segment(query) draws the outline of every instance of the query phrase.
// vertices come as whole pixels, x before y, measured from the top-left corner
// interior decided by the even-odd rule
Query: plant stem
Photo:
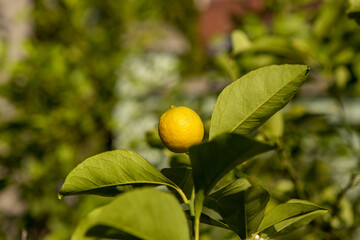
[[[334,216],[336,215],[339,209],[339,205],[341,201],[344,197],[347,192],[354,186],[355,186],[358,176],[358,174],[357,173],[353,173],[348,183],[338,194],[336,200],[334,204],[334,206],[332,214]]]
[[[200,233],[199,232],[200,218],[195,218],[194,227],[194,236],[195,234],[194,238],[195,240],[199,240],[199,237]]]
[[[205,194],[203,190],[199,190],[201,191],[196,192],[194,200],[195,211],[194,230],[194,238],[195,240],[199,240],[200,232],[200,228],[199,230],[200,224],[200,218],[202,210],[203,204],[205,198]]]
[[[188,204],[189,202],[189,201],[184,193],[181,189],[176,189],[179,194],[182,198],[185,204]]]
[[[195,211],[194,204],[195,196],[195,192],[194,188],[193,188],[190,200],[188,203],[191,217],[195,218]]]
[[[190,212],[192,227],[193,239],[197,240],[199,238],[195,237],[197,236],[197,231],[195,225],[196,227],[196,219],[195,202],[195,190],[193,187],[191,197],[188,203],[189,208]]]
[[[294,185],[297,196],[302,199],[306,199],[306,196],[304,192],[301,184],[299,180],[299,177],[297,173],[291,163],[285,155],[283,149],[279,149],[277,152],[278,156],[279,159],[284,166],[290,178]]]
[[[174,185],[168,184],[164,184],[167,186],[173,188],[176,192],[177,190],[177,192],[180,196],[185,204],[188,204],[189,202],[189,201],[186,196],[184,192],[179,188],[172,186]]]

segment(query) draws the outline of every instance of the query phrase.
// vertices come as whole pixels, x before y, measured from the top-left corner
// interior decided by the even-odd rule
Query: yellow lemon
[[[197,113],[191,109],[183,106],[178,107],[173,106],[168,110],[161,116],[158,129],[160,137],[165,146],[170,150],[176,153],[182,153],[187,152],[190,147],[201,142],[203,138],[204,134],[204,128],[201,119]]]

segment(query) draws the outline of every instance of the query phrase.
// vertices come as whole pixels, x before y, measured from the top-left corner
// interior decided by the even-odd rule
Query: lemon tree
[[[72,240],[97,238],[163,240],[184,239],[199,239],[199,227],[201,223],[230,230],[237,234],[240,239],[250,239],[269,238],[295,229],[307,224],[314,219],[328,212],[326,208],[307,201],[295,199],[279,204],[268,211],[270,195],[267,190],[244,177],[235,180],[225,185],[218,186],[219,182],[229,171],[263,153],[276,149],[277,145],[261,142],[252,138],[250,135],[290,101],[307,78],[309,69],[306,65],[274,65],[258,69],[245,75],[225,88],[218,97],[211,119],[209,138],[202,142],[204,129],[201,119],[194,111],[186,107],[172,107],[161,116],[159,123],[159,134],[164,144],[173,152],[187,152],[191,161],[190,166],[167,168],[159,171],[144,158],[131,150],[116,150],[99,154],[82,162],[69,173],[59,193],[59,197],[77,194],[92,194],[115,197],[113,201],[107,205],[97,208],[81,221],[73,235]],[[205,207],[218,213],[218,218],[211,217],[204,212]],[[164,184],[171,192],[148,188]]]

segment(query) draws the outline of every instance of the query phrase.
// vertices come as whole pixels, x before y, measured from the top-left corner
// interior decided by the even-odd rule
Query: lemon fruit
[[[203,138],[204,134],[204,128],[201,119],[197,113],[191,109],[183,106],[178,107],[172,106],[169,110],[168,110],[160,117],[159,128],[158,128],[160,137],[164,145],[170,150],[176,153],[182,153],[187,152],[190,147],[201,142]]]

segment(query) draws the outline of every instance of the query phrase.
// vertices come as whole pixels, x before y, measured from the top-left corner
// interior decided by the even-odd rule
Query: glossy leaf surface
[[[240,135],[232,134],[224,134],[208,142],[190,148],[189,154],[192,162],[193,169],[194,183],[196,191],[203,190],[206,195],[225,174],[233,168],[251,158],[261,153],[274,149],[274,146],[268,145]]]
[[[144,188],[127,192],[119,196],[112,202],[91,212],[88,216],[81,221],[73,235],[71,240],[91,239],[95,237],[119,239],[130,239],[159,240],[157,239],[170,240],[176,239],[183,240],[189,240],[190,236],[187,219],[179,203],[173,195],[154,189],[148,188]]]
[[[321,215],[328,213],[328,209],[318,206],[310,202],[302,200],[297,200],[295,199],[279,205],[274,208],[267,213],[261,223],[258,229],[258,232],[264,232],[270,237],[277,235],[282,231],[288,228],[297,228],[303,226],[307,224],[314,219]]]
[[[225,221],[233,231],[237,233],[241,239],[246,239],[255,233],[263,218],[265,209],[270,196],[263,188],[257,186],[253,186],[245,179],[239,179],[209,195],[209,198],[215,201],[217,206],[217,210]]]
[[[74,168],[67,177],[63,185],[59,194],[59,197],[76,194],[87,193],[101,195],[116,195],[116,194],[133,187],[138,187],[146,185],[167,185],[181,192],[181,190],[172,182],[163,175],[144,158],[133,151],[125,150],[115,150],[113,151],[105,152],[89,158],[84,161]],[[117,186],[125,186],[126,188],[120,188]]]
[[[283,107],[293,98],[297,91],[306,79],[309,71],[309,67],[302,65],[273,65],[257,69],[247,74],[226,87],[219,96],[214,109],[211,120],[210,133],[210,139],[213,139],[214,137],[226,132],[247,135],[253,131],[261,125],[274,114]]]

